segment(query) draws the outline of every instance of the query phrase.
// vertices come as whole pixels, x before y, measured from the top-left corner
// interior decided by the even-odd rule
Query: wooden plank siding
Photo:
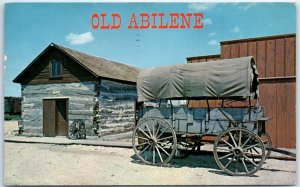
[[[278,77],[283,77],[284,75],[285,66],[284,68],[285,62],[285,44],[285,39],[283,38],[278,38],[280,39],[275,39],[275,71],[275,76]]]
[[[266,37],[246,39],[220,42],[221,44],[221,58],[224,59],[241,57],[248,56],[253,56],[254,58],[260,74],[259,77],[273,77],[292,76],[296,75],[296,34],[289,34],[287,35],[281,35]]]
[[[260,80],[260,103],[265,107],[266,115],[273,118],[267,123],[267,130],[270,134],[273,140],[273,144],[278,147],[295,148],[296,146],[296,115],[295,111],[296,93],[295,89],[296,85],[296,34],[291,34],[287,35],[282,35],[258,38],[230,41],[221,42],[221,52],[226,52],[220,55],[224,58],[231,58],[234,53],[229,50],[236,50],[236,44],[239,44],[240,50],[239,57],[246,56],[252,56],[255,58]],[[245,52],[245,46],[247,46],[247,52]]]
[[[220,55],[218,54],[214,55],[201,56],[191,57],[187,57],[186,60],[187,58],[187,63],[192,63],[205,62],[209,61],[220,60]]]
[[[239,56],[239,43],[235,43],[237,44],[232,44],[230,47],[230,58],[238,58]]]
[[[285,55],[286,53],[285,60],[285,76],[295,76],[296,74],[296,37],[287,37],[289,38],[285,38]]]
[[[35,66],[31,66],[30,69],[27,74],[23,80],[25,84],[38,84],[59,83],[82,82],[85,81],[97,81],[96,77],[94,76],[85,69],[78,64],[74,62],[74,60],[66,56],[66,55],[59,51],[52,48],[50,48],[48,53],[46,54],[48,55],[42,55],[38,60],[38,61]],[[50,61],[55,59],[56,61],[57,59],[62,61],[62,77],[60,78],[51,78],[50,75]]]
[[[259,77],[265,77],[266,75],[266,41],[257,41],[257,57],[256,61],[257,69],[259,73]]]
[[[296,91],[296,82],[290,82],[286,84],[286,89],[290,91],[286,92],[287,104],[287,109],[286,113],[287,113],[285,125],[289,127],[287,131],[288,134],[287,139],[286,141],[290,143],[286,146],[289,147],[295,148],[296,146],[296,118],[295,114],[296,108],[296,99],[295,95]]]
[[[261,80],[260,89],[260,101],[261,105],[265,107],[265,111],[266,115],[273,118],[267,123],[267,130],[271,136],[273,140],[274,145],[279,147],[294,148],[296,147],[296,120],[295,116],[296,104],[295,90],[296,86],[296,80],[292,78],[288,79],[275,80],[277,79],[271,79]]]
[[[242,43],[238,43],[240,44],[239,48],[240,54],[239,52],[239,57],[242,56],[248,56],[248,43],[246,42],[240,42]]]
[[[285,35],[280,35],[246,39],[227,41],[220,42],[221,46],[221,59],[225,59],[248,56],[253,56],[255,60],[259,74],[260,82],[259,88],[260,100],[260,104],[265,107],[265,115],[273,118],[267,123],[267,129],[273,140],[273,144],[279,147],[296,148],[296,85],[296,34],[287,34]],[[207,107],[206,101],[194,101],[189,103],[189,107]],[[212,107],[217,107],[220,101],[209,101],[212,103]],[[239,102],[229,105],[231,106],[239,106],[243,104]],[[254,99],[252,102],[252,106],[255,102]]]
[[[225,44],[221,46],[221,59],[226,59],[231,58],[231,51],[230,53],[231,49],[231,45],[227,44]]]
[[[266,47],[266,76],[264,77],[274,77],[275,75],[275,40],[267,40]]]

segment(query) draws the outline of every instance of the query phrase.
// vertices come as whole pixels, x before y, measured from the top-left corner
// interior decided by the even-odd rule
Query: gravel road
[[[236,177],[228,176],[219,170],[214,161],[212,153],[208,153],[203,155],[190,155],[183,159],[173,159],[170,163],[168,167],[160,167],[144,165],[137,162],[134,158],[134,151],[130,149],[95,146],[71,145],[66,146],[49,144],[38,144],[12,143],[4,142],[4,183],[7,185],[93,185],[107,184],[112,185],[134,185],[138,184],[161,185],[184,185],[282,185],[294,185],[296,181],[296,162],[273,159],[268,159],[261,169],[252,177]],[[6,123],[5,136],[11,135],[12,128]]]

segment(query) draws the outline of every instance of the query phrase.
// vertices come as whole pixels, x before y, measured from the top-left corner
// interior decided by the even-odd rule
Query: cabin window
[[[50,64],[50,77],[53,78],[58,77],[62,77],[62,65],[61,61],[55,60],[53,61],[51,61]]]

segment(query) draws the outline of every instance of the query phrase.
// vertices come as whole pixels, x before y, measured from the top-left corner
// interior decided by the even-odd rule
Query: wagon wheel
[[[263,143],[257,134],[244,128],[232,128],[225,131],[218,136],[215,141],[214,146],[214,152],[213,150],[215,160],[218,166],[224,171],[228,174],[233,175],[251,175],[260,169],[265,159],[265,148]]]
[[[154,165],[162,165],[168,162],[173,156],[176,150],[177,141],[175,132],[170,124],[166,121],[162,119],[154,117],[150,117],[143,120],[139,122],[133,133],[132,142],[133,148],[135,152],[137,157],[143,162],[147,164]]]
[[[85,124],[83,120],[78,120],[74,121],[70,126],[69,133],[69,138],[74,140],[75,139],[85,139],[86,137],[86,135]]]
[[[272,145],[272,139],[270,135],[266,132],[264,134],[260,136],[261,139],[265,146],[266,147],[271,147]],[[266,154],[265,159],[268,159],[271,153],[271,150],[266,150]]]

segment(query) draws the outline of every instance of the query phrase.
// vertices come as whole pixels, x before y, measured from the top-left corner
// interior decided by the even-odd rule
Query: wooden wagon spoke
[[[140,130],[146,137],[150,139],[150,136],[140,128],[138,126],[138,130]]]
[[[147,140],[148,142],[149,139],[143,137],[135,136],[135,138],[140,139]]]
[[[239,131],[239,139],[238,146],[241,146],[242,132],[243,131]]]
[[[158,126],[156,133],[155,133],[154,137],[157,137],[157,135],[160,129],[161,123],[160,124],[158,120],[157,122]]]
[[[256,153],[261,155],[261,153],[259,151],[258,152],[254,146],[253,149]]]
[[[231,151],[231,150],[227,148],[228,149],[226,149],[222,147],[217,147],[217,149],[225,151]]]
[[[145,147],[141,152],[140,150],[140,154],[141,154],[150,147],[150,143],[149,145]]]
[[[147,123],[145,125],[149,133],[150,137],[152,137],[152,135]]]
[[[230,153],[226,155],[219,158],[219,160],[221,160],[230,156],[234,154],[232,153]]]
[[[235,173],[238,173],[238,162],[239,158],[236,158],[235,163]]]
[[[153,145],[151,145],[149,150],[148,153],[147,155],[146,153],[145,159],[147,162],[148,158],[148,154],[149,156],[150,157],[149,152],[151,152]],[[150,158],[150,159],[151,159],[152,158]]]
[[[245,155],[249,155],[260,156],[261,158],[262,154],[259,154],[251,152],[247,152],[246,154],[245,152]]]
[[[241,147],[242,148],[249,142],[252,137],[251,134]]]
[[[228,132],[233,142],[235,147],[237,147],[236,141],[235,140],[232,135],[230,131]]]
[[[174,137],[172,136],[167,136],[169,137],[166,137],[162,138],[156,140],[159,141],[169,139]]]
[[[160,134],[158,137],[157,135],[157,140],[162,134],[163,136],[164,132],[169,128],[166,127]]]
[[[155,147],[159,156],[159,157],[161,161],[162,163],[163,161],[163,160],[159,150],[157,147]]]
[[[232,145],[222,138],[221,139],[221,140],[232,148],[234,148]]]
[[[161,149],[165,154],[169,156],[170,154],[163,148],[159,145],[156,146]]]
[[[143,142],[145,143],[141,143],[134,146],[137,147],[143,145],[149,144],[149,142]]]
[[[249,161],[251,163],[257,167],[258,165],[255,163],[249,158],[245,155],[242,156]]]
[[[153,149],[153,145],[151,145],[149,149],[149,151],[147,155],[149,154],[150,154],[151,150]],[[146,155],[146,161],[148,157]],[[149,156],[150,156],[151,155],[149,155]],[[150,159],[151,159],[151,158],[150,157]]]
[[[154,145],[153,152],[153,164],[155,164],[155,147]]]
[[[154,137],[155,133],[155,120],[153,118],[153,132],[152,134]]]
[[[232,158],[224,167],[226,169],[233,160]],[[234,158],[234,157],[233,156],[233,158]]]
[[[241,159],[242,162],[245,169],[247,173],[249,172],[247,167],[243,159]]]
[[[260,145],[258,142],[257,144],[255,144],[243,149],[245,151],[249,150],[250,149]]]

